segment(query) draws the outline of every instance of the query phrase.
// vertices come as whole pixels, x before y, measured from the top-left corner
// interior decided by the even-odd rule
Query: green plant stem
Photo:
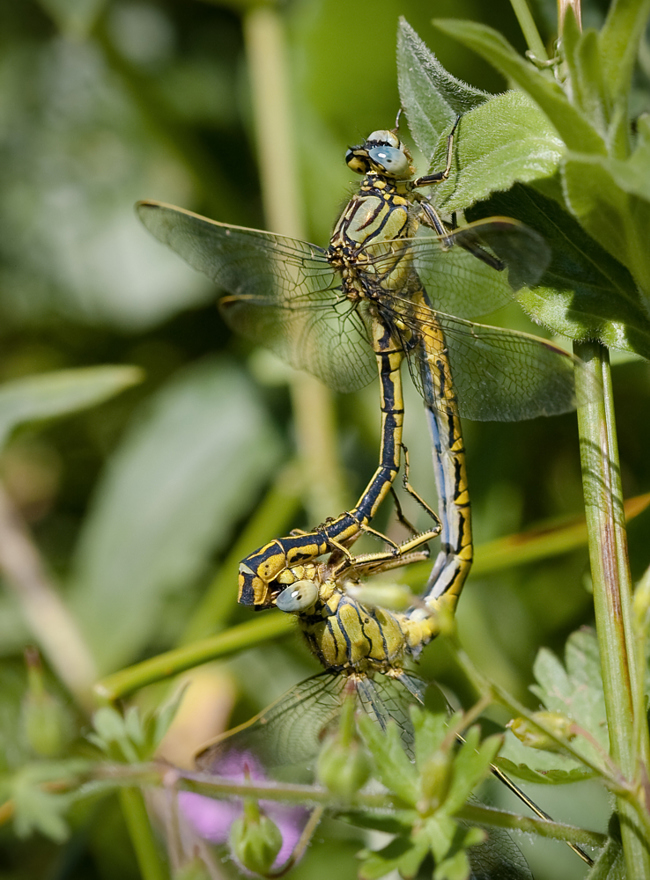
[[[488,680],[473,663],[468,655],[462,648],[456,636],[451,636],[449,641],[453,644],[456,660],[479,694],[483,696],[489,696],[490,700],[499,703],[513,715],[525,718],[530,724],[548,737],[563,751],[588,768],[596,775],[602,778],[608,783],[609,787],[615,789],[620,788],[620,781],[613,776],[608,774],[604,768],[585,757],[566,740],[561,737],[549,727],[540,722],[530,710],[504,689]]]
[[[538,61],[545,61],[549,59],[543,42],[540,36],[529,8],[527,4],[526,0],[511,0],[511,5],[515,14],[530,51]]]
[[[269,4],[252,7],[244,19],[244,34],[250,75],[264,209],[268,225],[273,231],[301,239],[305,238],[298,186],[299,164],[295,153],[288,70],[289,64],[282,18],[277,9]],[[307,488],[305,500],[310,519],[320,522],[327,516],[336,514],[345,507],[344,482],[336,451],[338,447],[332,399],[328,390],[314,378],[302,373],[296,373],[291,385],[298,451],[304,464]]]
[[[404,808],[403,802],[394,796],[386,793],[357,792],[352,803],[342,802],[340,797],[323,788],[311,785],[279,783],[274,781],[250,783],[233,782],[229,779],[203,774],[177,775],[175,782],[178,789],[189,791],[209,797],[248,797],[292,803],[320,804],[342,814],[348,814],[357,810],[398,810]],[[479,824],[516,830],[562,841],[575,841],[585,846],[602,847],[606,841],[606,835],[581,829],[567,824],[519,816],[509,812],[474,804],[467,804],[457,814],[459,818]],[[96,779],[119,786],[123,785],[126,791],[133,791],[134,782],[140,786],[170,784],[170,767],[155,764],[135,765],[118,764],[112,765],[102,764]],[[406,810],[407,815],[412,818],[412,811]]]
[[[575,345],[575,352],[585,363],[585,370],[577,374],[578,398],[588,401],[578,409],[578,422],[585,503],[588,530],[596,625],[599,642],[605,701],[612,757],[631,785],[641,764],[647,768],[649,751],[647,725],[640,744],[634,736],[640,729],[634,718],[645,716],[645,707],[638,704],[639,678],[644,672],[637,669],[633,633],[631,603],[631,578],[629,568],[609,360],[607,350],[596,342]],[[628,880],[642,880],[650,876],[650,854],[647,842],[640,831],[634,809],[627,799],[619,796],[617,800]],[[594,396],[594,388],[602,384],[602,393]]]
[[[95,697],[101,704],[112,703],[127,696],[140,688],[168,678],[181,672],[207,662],[225,657],[251,647],[259,646],[260,643],[283,636],[292,631],[294,624],[292,616],[275,613],[241,624],[209,638],[161,654],[110,675],[96,683],[93,689]]]
[[[148,816],[143,794],[140,788],[129,787],[119,790],[119,798],[122,811],[136,855],[139,868],[143,880],[169,880],[169,874],[160,856]]]
[[[586,545],[588,540],[586,520],[584,516],[578,516],[547,520],[523,532],[506,536],[476,546],[472,572],[473,576],[481,576],[510,568],[553,557]],[[402,577],[403,582],[413,587],[423,584],[430,572],[429,562],[411,564]],[[650,506],[650,492],[628,499],[625,503],[625,516],[627,523]]]

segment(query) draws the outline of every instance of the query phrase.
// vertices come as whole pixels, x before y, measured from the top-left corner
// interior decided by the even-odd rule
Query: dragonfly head
[[[366,174],[373,172],[383,177],[395,180],[405,180],[411,178],[415,171],[412,162],[412,157],[406,146],[399,139],[394,131],[384,130],[379,130],[370,134],[363,144],[355,147],[350,147],[346,153],[346,161],[349,167],[357,173]]]

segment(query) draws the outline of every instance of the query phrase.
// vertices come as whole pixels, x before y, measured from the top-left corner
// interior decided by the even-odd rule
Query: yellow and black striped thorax
[[[287,587],[277,600],[277,607],[286,612],[295,614],[311,651],[327,670],[368,673],[389,671],[400,667],[407,655],[417,656],[422,648],[439,632],[435,617],[426,614],[419,619],[405,614],[390,611],[382,607],[362,604],[346,593],[345,588],[330,580],[322,580],[322,566],[304,566],[297,574],[301,578],[291,587]]]
[[[414,207],[415,199],[412,192],[401,185],[371,173],[364,178],[359,191],[348,203],[335,226],[327,253],[328,260],[341,274],[345,294],[351,299],[373,299],[383,292],[403,289],[412,275],[412,263],[408,249],[402,249],[390,259],[391,249],[389,242],[412,237],[418,228],[418,209]]]

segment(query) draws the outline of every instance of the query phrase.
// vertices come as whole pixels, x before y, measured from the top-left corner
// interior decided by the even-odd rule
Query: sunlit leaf
[[[234,525],[278,460],[279,448],[277,437],[247,378],[228,362],[215,360],[189,368],[155,397],[147,414],[134,425],[112,460],[98,491],[80,540],[75,567],[75,602],[81,619],[90,636],[100,668],[109,670],[134,658],[158,629],[163,599],[174,591],[187,589],[204,569],[210,554],[231,539]],[[232,583],[234,603],[237,583]]]
[[[143,374],[139,368],[130,366],[101,366],[57,371],[16,379],[0,386],[0,446],[4,443],[13,429],[21,423],[60,416],[96,405],[142,380]]]
[[[453,122],[455,117],[479,105],[491,97],[488,93],[474,88],[452,76],[440,63],[433,52],[429,49],[405,19],[401,17],[398,28],[397,63],[401,104],[406,113],[413,138],[424,155],[431,158],[441,135]]]
[[[565,93],[557,83],[520,56],[502,35],[491,28],[476,22],[438,19],[433,22],[440,30],[473,49],[506,76],[514,80],[540,107],[568,147],[590,153],[605,154],[605,143],[586,119],[569,101]]]

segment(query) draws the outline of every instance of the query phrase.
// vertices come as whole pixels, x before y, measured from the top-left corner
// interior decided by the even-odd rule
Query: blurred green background
[[[0,1],[0,381],[60,368],[109,363],[137,364],[147,373],[144,383],[103,405],[62,421],[28,426],[15,433],[0,460],[3,483],[27,521],[102,675],[169,648],[181,641],[204,592],[221,575],[219,610],[204,636],[217,626],[249,619],[250,612],[236,607],[236,571],[222,564],[265,502],[274,527],[255,538],[257,543],[320,520],[353,503],[374,469],[378,445],[377,388],[333,401],[340,472],[324,467],[320,494],[285,467],[296,458],[295,402],[288,368],[231,334],[219,317],[213,286],[150,238],[134,217],[133,202],[142,197],[172,202],[222,221],[265,229],[257,157],[270,146],[255,131],[250,88],[251,49],[246,36],[252,8],[242,2],[68,0]],[[467,0],[343,2],[339,0],[297,0],[278,8],[286,39],[296,184],[308,239],[323,245],[353,182],[343,160],[345,149],[374,129],[392,126],[399,104],[395,64],[396,21],[403,14],[452,74],[487,91],[501,91],[506,84],[479,59],[441,37],[429,24],[432,17],[472,18],[499,28],[522,52],[525,48],[508,1]],[[481,669],[526,700],[535,652],[542,644],[560,653],[568,633],[591,620],[587,552],[584,548],[544,562],[469,581],[459,608],[460,636]],[[582,501],[575,417],[569,416],[512,425],[465,423],[477,545],[559,516],[580,515]],[[78,813],[73,840],[60,849],[48,840],[16,841],[8,827],[0,828],[0,878],[131,878],[138,873],[115,804],[106,801]],[[650,488],[648,370],[641,362],[626,362],[614,369],[623,484],[628,498]],[[9,770],[24,758],[28,747],[19,741],[19,699],[24,680],[22,649],[33,640],[14,595],[0,593],[0,735],[5,744],[0,761]],[[237,718],[244,717],[317,668],[296,637],[246,653],[227,667],[244,696]],[[337,824],[338,848],[314,846],[299,871],[308,877],[355,876],[359,837]],[[434,498],[426,425],[416,393],[408,389],[406,434],[414,483],[427,498]],[[422,661],[421,674],[465,694],[443,645],[433,644]],[[590,790],[571,809],[557,790],[543,805],[560,818],[593,825]],[[581,866],[557,846],[537,870],[537,877],[579,877]],[[649,513],[629,528],[633,575],[647,566]],[[541,2],[535,11],[545,40],[553,40],[554,3]],[[597,24],[607,3],[593,4],[584,10],[586,24]],[[532,327],[514,308],[502,319],[520,330]],[[281,501],[269,507],[268,494],[281,472]]]

